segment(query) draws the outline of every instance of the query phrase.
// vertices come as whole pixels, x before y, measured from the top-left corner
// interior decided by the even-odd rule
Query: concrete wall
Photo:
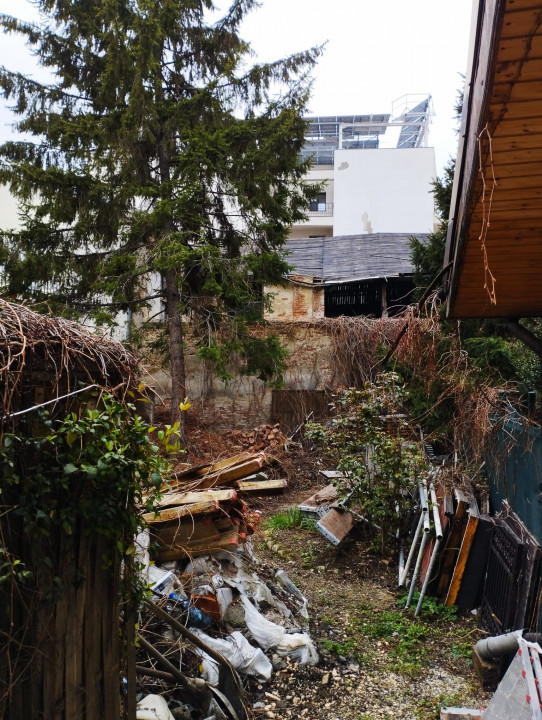
[[[364,233],[398,232],[417,233],[431,232],[434,227],[434,199],[431,190],[431,181],[436,178],[435,154],[433,148],[381,149],[369,150],[335,150],[334,195],[334,236]]]

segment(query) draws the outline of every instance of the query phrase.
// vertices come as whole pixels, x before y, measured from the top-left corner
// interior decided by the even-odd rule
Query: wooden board
[[[330,484],[309,497],[300,504],[298,505],[298,509],[303,512],[318,514],[321,516],[325,515],[337,498],[337,488],[332,484]]]
[[[461,583],[476,531],[479,519],[479,513],[476,501],[473,495],[468,496],[469,502],[468,517],[459,552],[444,604],[448,606],[455,604]]]
[[[353,515],[347,511],[343,511],[333,508],[316,523],[316,527],[332,544],[337,545],[341,542],[355,525],[356,521]]]
[[[252,481],[240,480],[235,483],[240,495],[247,495],[279,494],[284,491],[288,486],[288,483],[286,479],[273,479],[275,480]]]
[[[165,494],[156,504],[160,507],[167,507],[208,501],[219,502],[235,500],[238,494],[235,489],[228,488],[224,489],[187,492],[170,492]]]
[[[186,476],[179,480],[171,483],[172,489],[177,490],[188,485],[193,484],[195,489],[205,489],[221,485],[233,484],[234,481],[242,479],[256,472],[261,468],[265,461],[265,455],[261,453],[241,463],[222,469],[210,471],[200,477],[193,479]]]
[[[176,546],[159,550],[157,556],[157,561],[162,562],[189,557],[195,557],[216,552],[223,550],[229,550],[236,551],[240,541],[238,526],[234,526],[229,530],[222,533],[215,539],[211,539],[203,540],[184,545],[180,544]]]
[[[206,514],[216,511],[220,506],[218,500],[199,502],[183,505],[179,505],[172,508],[167,508],[156,513],[145,513],[142,517],[147,524],[151,525],[185,517]]]
[[[464,492],[454,487],[454,495],[456,502],[456,507],[454,516],[441,556],[441,560],[439,566],[439,578],[436,593],[439,597],[443,597],[447,592],[451,576],[459,549],[464,527],[466,520],[466,514],[469,507],[469,502],[468,498]]]

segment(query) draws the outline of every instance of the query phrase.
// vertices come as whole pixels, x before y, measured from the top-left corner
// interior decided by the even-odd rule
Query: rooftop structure
[[[302,151],[303,157],[312,157],[314,165],[332,165],[334,161],[334,151],[340,149],[375,149],[381,147],[413,148],[426,146],[429,122],[432,115],[431,96],[406,95],[393,103],[391,114],[349,115],[308,117],[309,127],[307,132],[305,145]]]

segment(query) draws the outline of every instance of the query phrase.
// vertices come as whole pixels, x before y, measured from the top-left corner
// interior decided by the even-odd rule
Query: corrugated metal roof
[[[421,240],[426,238],[427,234],[376,233],[355,235],[311,238],[298,238],[288,240],[285,247],[287,254],[285,259],[293,268],[289,275],[300,275],[316,278],[325,284],[333,284],[378,278],[393,277],[413,274],[414,268],[410,259],[410,247],[409,240],[413,235]]]

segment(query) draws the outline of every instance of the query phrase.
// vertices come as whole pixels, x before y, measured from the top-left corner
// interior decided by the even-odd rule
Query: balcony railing
[[[333,203],[319,203],[317,208],[309,210],[308,215],[310,217],[333,217]]]

